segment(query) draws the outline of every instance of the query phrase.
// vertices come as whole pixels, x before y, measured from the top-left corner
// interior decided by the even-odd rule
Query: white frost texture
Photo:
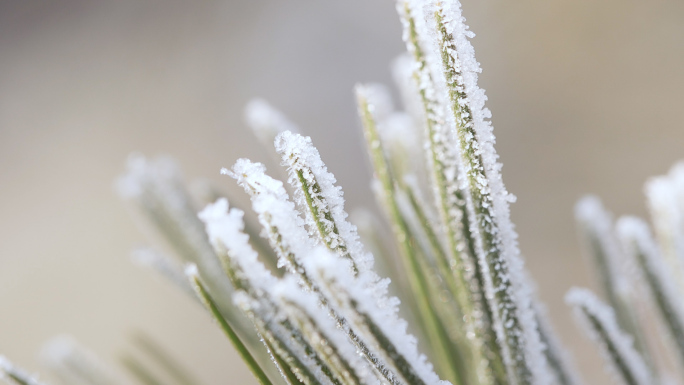
[[[612,364],[613,374],[622,384],[652,385],[654,380],[647,365],[634,347],[632,337],[621,330],[618,325],[613,309],[602,303],[590,290],[578,288],[572,288],[566,296],[566,302],[575,308],[577,319],[587,330],[589,334],[601,347],[606,360]],[[623,378],[624,373],[628,373],[630,379]]]

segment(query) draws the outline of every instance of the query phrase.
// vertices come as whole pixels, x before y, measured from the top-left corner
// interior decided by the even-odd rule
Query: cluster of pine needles
[[[227,199],[219,188],[205,186],[201,199],[191,195],[173,161],[132,156],[118,187],[175,251],[175,259],[153,248],[136,251],[135,260],[157,271],[209,312],[260,384],[350,385],[355,384],[424,385],[581,385],[579,373],[551,327],[522,260],[508,208],[514,198],[503,185],[484,93],[477,85],[479,70],[458,0],[398,0],[397,4],[407,50],[392,66],[403,109],[395,110],[389,90],[375,83],[355,87],[358,110],[374,172],[372,186],[384,220],[368,211],[345,212],[343,193],[308,136],[267,103],[256,99],[247,106],[247,122],[281,166],[287,185],[267,174],[265,165],[242,158],[222,173],[234,179],[250,199],[251,211],[239,209],[239,199]],[[684,290],[684,164],[646,184],[655,237],[644,220],[628,217],[614,221],[596,197],[586,197],[576,205],[578,227],[601,284],[603,301],[587,289],[572,289],[565,298],[588,333],[597,343],[616,382],[630,385],[675,384],[684,381],[684,307],[678,297]],[[47,369],[58,383],[104,385],[127,383],[128,379],[71,340],[62,337],[50,343],[44,354]],[[125,355],[121,362],[135,380],[145,385],[163,384],[198,385],[197,381],[149,337],[136,336],[137,355]],[[6,381],[23,385],[42,384],[41,380],[0,357],[0,371]],[[392,235],[390,243],[381,231],[383,220]]]

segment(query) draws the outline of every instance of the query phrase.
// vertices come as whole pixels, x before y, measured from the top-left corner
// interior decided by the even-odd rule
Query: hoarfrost
[[[12,383],[18,382],[19,383],[25,382],[28,385],[43,385],[36,376],[32,375],[17,367],[10,361],[4,356],[0,355],[0,379],[8,379]],[[20,379],[22,381],[14,381],[14,378]]]
[[[415,125],[421,126],[425,119],[423,106],[419,92],[420,92],[413,79],[413,75],[416,68],[416,62],[407,54],[403,54],[394,60],[392,67],[392,72],[394,80],[398,87],[401,96],[402,104],[413,120]]]
[[[651,179],[646,185],[646,195],[654,226],[654,229],[660,244],[663,256],[670,267],[677,277],[677,281],[680,285],[680,290],[684,290],[684,162],[673,167],[669,175]]]
[[[673,275],[664,262],[660,253],[658,246],[655,242],[647,224],[642,220],[636,217],[626,216],[619,219],[616,224],[616,230],[619,237],[625,250],[629,250],[631,255],[643,258],[645,273],[651,275],[670,303],[675,306],[677,314],[680,320],[684,320],[684,307],[678,299],[678,293],[675,281]],[[642,279],[648,279],[645,277],[639,277]]]
[[[674,274],[666,265],[650,232],[647,224],[638,218],[632,217],[622,217],[617,223],[617,231],[625,248],[641,269],[635,269],[635,273],[643,288],[647,288],[648,296],[641,299],[650,311],[655,307],[659,310],[665,325],[669,328],[670,340],[679,348],[680,358],[684,359],[684,306],[681,302]]]
[[[619,328],[614,312],[612,308],[600,302],[592,292],[586,289],[574,288],[567,293],[565,300],[568,304],[574,307],[577,316],[580,322],[586,329],[589,335],[602,347],[602,351],[607,361],[611,363],[612,373],[624,384],[650,385],[654,383],[654,379],[648,367],[633,345],[633,339]]]
[[[196,210],[183,182],[182,177],[175,162],[168,158],[163,157],[150,161],[140,155],[134,154],[129,157],[127,164],[127,173],[117,181],[117,188],[122,197],[132,201],[155,223],[171,246],[178,252],[185,262],[193,262],[197,263],[205,276],[210,278],[211,284],[220,291],[230,292],[231,288],[222,274],[215,254],[207,239],[204,227],[196,215]]]
[[[320,343],[324,345],[323,350],[334,348],[334,354],[339,354],[342,359],[347,370],[352,370],[364,384],[380,385],[379,380],[370,366],[357,352],[344,333],[338,326],[333,318],[321,307],[317,296],[310,292],[303,293],[299,285],[294,281],[293,277],[289,276],[280,281],[278,285],[274,286],[270,294],[284,304],[283,308],[285,312],[292,307],[291,303],[296,305],[295,314],[288,314],[295,320],[303,315],[305,318],[310,317],[309,321],[313,322],[314,331],[308,331],[309,334],[319,334],[308,338],[314,342],[321,339]],[[308,333],[304,329],[302,333]]]
[[[575,215],[577,220],[581,225],[586,233],[587,248],[598,248],[594,253],[602,260],[596,261],[599,270],[604,269],[606,271],[600,271],[601,277],[599,277],[605,285],[605,294],[610,297],[613,292],[623,296],[629,295],[629,283],[627,279],[627,267],[613,230],[613,220],[611,216],[604,208],[599,198],[592,196],[585,196],[575,205]],[[611,298],[610,302],[614,306],[618,303],[616,299]]]
[[[313,244],[304,227],[304,222],[298,214],[293,203],[289,199],[288,195],[283,186],[282,182],[272,178],[265,174],[265,166],[260,163],[254,163],[246,159],[239,159],[232,168],[232,172],[225,169],[221,172],[227,174],[236,179],[237,181],[251,197],[253,209],[257,213],[258,218],[264,229],[262,235],[266,237],[278,255],[278,267],[286,266],[291,271],[296,273],[296,268],[291,258],[300,258],[312,248]]]
[[[336,179],[321,160],[318,150],[312,145],[310,137],[306,137],[289,132],[283,132],[276,137],[275,143],[276,151],[282,156],[283,164],[288,167],[289,177],[288,181],[294,187],[297,203],[305,215],[309,229],[311,234],[318,234],[325,244],[340,255],[351,259],[355,268],[362,272],[372,269],[374,261],[372,255],[366,252],[358,237],[356,227],[347,220],[347,214],[344,209],[344,200],[341,188],[335,185]]]
[[[475,240],[479,263],[485,277],[485,288],[494,314],[495,326],[500,340],[512,342],[503,344],[505,361],[510,370],[525,364],[532,375],[532,382],[536,384],[551,384],[552,376],[543,353],[544,347],[538,334],[535,315],[531,301],[531,291],[524,278],[524,265],[518,249],[516,233],[510,220],[509,203],[514,200],[504,187],[500,173],[501,166],[494,148],[495,141],[490,120],[491,114],[484,106],[486,99],[485,92],[476,85],[480,69],[469,41],[474,35],[468,29],[461,14],[460,4],[456,1],[448,1],[436,5],[426,1],[417,0],[407,2],[415,21],[416,31],[420,38],[430,75],[422,75],[420,84],[426,94],[433,94],[436,100],[451,101],[450,105],[438,105],[446,125],[445,137],[454,136],[460,152],[453,163],[462,167],[459,179],[463,184],[467,179],[466,198],[471,226],[470,230]],[[521,363],[516,351],[521,343],[525,358]]]
[[[252,287],[257,287],[268,290],[277,281],[259,260],[258,256],[249,243],[249,236],[244,233],[244,212],[236,208],[229,209],[227,199],[221,198],[214,203],[206,206],[198,215],[205,224],[207,233],[211,242],[216,250],[226,249],[229,257],[237,263],[250,282]]]
[[[333,256],[329,250],[320,246],[313,250],[310,257],[306,258],[306,269],[316,276],[318,281],[328,283],[322,287],[326,291],[326,295],[332,298],[336,298],[345,315],[355,325],[357,330],[363,331],[371,321],[392,344],[397,349],[397,353],[405,359],[416,372],[420,379],[427,384],[440,384],[439,379],[425,356],[418,352],[416,338],[407,332],[407,322],[398,316],[398,310],[399,300],[395,297],[389,297],[387,293],[388,279],[384,279],[378,282],[375,274],[362,273],[356,278],[344,266],[343,261]],[[377,347],[379,354],[389,354],[381,347]],[[397,358],[385,356],[388,363]],[[369,335],[367,329],[364,334]]]

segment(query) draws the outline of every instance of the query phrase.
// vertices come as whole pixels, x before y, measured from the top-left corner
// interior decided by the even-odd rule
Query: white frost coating
[[[654,229],[660,244],[663,256],[670,267],[677,277],[680,284],[680,290],[684,290],[684,174],[682,170],[684,166],[678,165],[669,175],[651,179],[645,187],[648,205],[651,213]],[[681,206],[677,195],[681,195],[682,202]]]
[[[640,219],[635,217],[621,217],[618,221],[616,226],[617,232],[626,250],[632,250],[631,255],[636,255],[636,253],[642,253],[645,260],[646,273],[655,278],[656,283],[660,292],[664,297],[668,303],[669,309],[663,309],[666,311],[671,311],[673,316],[678,320],[680,325],[684,325],[684,305],[681,300],[674,274],[666,265],[650,232],[648,225]],[[646,277],[638,277],[642,279],[646,279]]]
[[[481,71],[474,55],[474,50],[469,40],[475,35],[465,25],[458,0],[446,1],[437,6],[427,1],[418,0],[410,2],[417,20],[416,27],[425,47],[426,56],[434,81],[434,91],[438,99],[451,101],[448,87],[457,88],[465,96],[459,98],[458,105],[468,107],[461,119],[472,127],[475,137],[469,133],[458,140],[464,140],[469,150],[473,151],[477,161],[469,160],[459,144],[463,175],[475,175],[476,188],[491,207],[484,206],[489,215],[471,222],[475,223],[485,220],[492,225],[491,235],[502,265],[507,265],[507,274],[502,275],[500,271],[491,271],[499,276],[503,282],[510,282],[511,290],[506,294],[514,303],[517,313],[502,325],[503,319],[495,320],[495,327],[500,338],[504,333],[516,335],[524,345],[525,362],[531,372],[533,384],[550,384],[554,380],[543,353],[544,347],[540,340],[532,303],[532,291],[525,279],[524,264],[518,248],[517,236],[510,218],[509,203],[516,199],[506,191],[500,173],[501,165],[494,147],[495,140],[490,120],[492,114],[484,106],[487,99],[483,90],[477,86],[478,73]],[[489,267],[481,262],[487,260],[491,246],[482,244],[483,235],[476,226],[471,226],[471,231],[476,240],[478,256],[485,274],[488,297],[492,298],[501,289],[492,287]],[[441,52],[446,52],[452,59],[457,73],[453,84],[447,85],[446,70],[442,63]],[[448,45],[443,45],[434,13],[441,12],[446,33],[452,37],[455,50]],[[444,113],[452,135],[457,135],[454,106],[451,102]],[[466,194],[471,218],[478,218],[473,210],[472,194]],[[517,318],[520,331],[508,330],[508,324]],[[510,367],[512,358],[506,357],[507,365]],[[496,319],[496,308],[503,304],[494,304]],[[506,356],[516,353],[504,351]]]
[[[185,198],[177,196],[178,193],[172,190],[174,184],[180,184],[181,176],[178,167],[174,161],[167,157],[161,157],[149,162],[145,157],[139,154],[132,154],[128,157],[127,164],[127,173],[117,180],[116,185],[117,190],[123,198],[134,199],[144,199],[144,194],[155,194],[166,195],[170,203],[180,206],[186,203],[181,200]]]
[[[267,238],[278,256],[278,267],[286,266],[290,271],[295,272],[295,267],[288,259],[291,253],[298,260],[314,246],[304,227],[304,222],[298,214],[293,203],[289,199],[288,195],[281,182],[270,177],[265,174],[265,166],[260,163],[254,163],[246,159],[239,159],[232,168],[232,172],[224,169],[222,173],[227,174],[236,179],[250,196],[252,201],[252,205],[264,230],[262,234]]]
[[[283,311],[286,305],[276,297],[283,283],[272,275],[258,259],[258,256],[249,243],[249,236],[243,232],[244,228],[244,212],[235,208],[228,210],[228,200],[220,199],[214,203],[207,206],[199,215],[200,219],[206,224],[206,230],[213,245],[219,253],[224,249],[231,261],[237,264],[236,273],[239,279],[248,281],[245,290],[236,292],[233,297],[234,303],[244,309],[254,312],[260,321],[266,325],[268,332],[272,334],[301,360],[322,384],[331,384],[311,355],[307,354],[305,345],[299,342],[295,335],[302,332],[295,326],[293,330],[285,325]],[[296,291],[297,295],[306,297],[312,293],[303,293],[298,283],[288,280],[291,284],[289,290]],[[316,310],[326,316],[322,309]],[[295,321],[290,325],[298,325]],[[247,297],[247,292],[251,298]]]
[[[5,379],[6,373],[10,370],[11,370],[13,366],[9,360],[4,356],[0,355],[0,378]]]
[[[598,277],[602,280],[607,280],[612,287],[605,290],[613,290],[620,295],[625,296],[630,296],[630,284],[627,279],[629,267],[615,236],[612,216],[604,208],[599,198],[592,196],[585,196],[576,203],[575,210],[575,216],[578,222],[584,227],[583,231],[588,231],[588,236],[595,238],[594,241],[599,243],[604,254],[608,277]],[[588,248],[593,246],[589,243]],[[592,242],[591,238],[586,240]]]
[[[312,145],[310,137],[306,137],[286,131],[277,136],[275,142],[276,151],[282,156],[283,162],[288,168],[289,177],[288,181],[294,188],[297,203],[307,219],[307,225],[311,234],[319,234],[325,244],[340,255],[348,254],[360,272],[371,270],[374,263],[373,255],[365,251],[359,239],[356,227],[347,220],[348,215],[344,209],[343,193],[340,187],[335,185],[336,180],[333,174],[329,172],[320,157],[318,150]],[[316,219],[308,208],[307,197],[303,191],[300,176],[307,182],[311,204],[319,211]],[[320,232],[317,221],[325,228],[326,235]],[[314,185],[319,186],[319,191],[315,190]],[[330,216],[331,220],[325,217]]]
[[[386,122],[396,134],[392,135],[406,144],[408,150],[407,161],[412,167],[411,171],[419,176],[422,186],[431,186],[429,173],[426,167],[425,159],[429,150],[429,144],[426,140],[425,113],[418,87],[413,77],[416,67],[416,63],[409,54],[403,54],[394,60],[392,67],[393,78],[399,90],[406,113],[398,113],[402,120],[393,122],[394,118]],[[406,118],[404,117],[407,112],[409,122],[405,122]],[[412,132],[405,132],[409,128]],[[427,164],[431,164],[429,158]]]
[[[364,93],[367,99],[372,99],[374,103],[369,105],[369,109],[378,122],[385,119],[396,110],[394,105],[390,91],[385,85],[378,83],[368,83],[364,84],[363,83]]]
[[[673,166],[670,170],[669,175],[674,185],[677,192],[677,196],[680,213],[684,216],[684,161],[680,161]]]
[[[299,130],[295,124],[288,120],[286,116],[276,109],[263,99],[255,98],[250,101],[245,108],[245,120],[259,140],[265,145],[270,146],[277,134],[285,131],[298,132]]]
[[[49,365],[62,365],[68,359],[75,356],[81,348],[71,335],[62,335],[53,338],[44,345],[40,354],[40,357],[43,362]]]
[[[234,305],[243,311],[248,314],[252,314],[254,323],[258,325],[258,328],[263,330],[267,339],[271,336],[277,341],[273,346],[274,352],[282,357],[290,357],[294,358],[298,361],[315,377],[314,382],[325,385],[333,385],[329,378],[322,371],[321,366],[316,363],[315,358],[316,354],[309,354],[306,350],[306,343],[302,344],[298,338],[300,331],[287,326],[285,314],[272,302],[263,297],[257,298],[249,295],[243,291],[236,291],[233,295]]]
[[[395,194],[398,208],[405,219],[420,248],[433,263],[436,263],[437,256],[427,234],[423,224],[414,208],[408,195],[404,190],[398,189]],[[403,179],[406,186],[413,194],[418,206],[422,208],[423,214],[427,217],[428,221],[427,225],[431,226],[435,223],[433,214],[425,202],[420,193],[416,177],[413,175],[405,175]],[[439,237],[441,246],[445,251],[446,249],[441,242],[442,237]]]
[[[440,98],[441,94],[436,90],[434,67],[436,59],[431,56],[431,51],[422,45],[422,51],[426,61],[424,68],[412,58],[414,75],[418,82],[419,91],[424,95],[424,107],[422,107],[422,116],[429,121],[425,125],[424,142],[425,153],[428,165],[443,177],[445,186],[440,187],[437,182],[441,176],[432,176],[434,197],[436,201],[441,202],[440,189],[447,189],[446,195],[448,207],[457,207],[459,203],[455,197],[455,192],[462,183],[459,178],[461,168],[457,143],[454,134],[446,124],[449,114],[446,113],[446,106],[441,102],[449,98]],[[428,35],[428,29],[422,16],[423,1],[418,0],[408,2],[418,34],[420,39]],[[445,223],[452,228],[458,228],[460,221],[459,213],[454,209],[443,213]],[[404,25],[404,38],[409,52],[413,53],[417,50],[410,41],[408,35],[408,25]],[[398,4],[400,14],[405,14],[401,0]],[[407,23],[406,17],[402,17],[402,23]]]
[[[533,304],[537,316],[538,322],[538,326],[546,338],[545,340],[546,344],[545,348],[557,359],[563,373],[567,378],[570,384],[576,385],[580,385],[584,383],[582,379],[572,356],[562,343],[559,338],[551,323],[546,306],[536,299],[536,294]]]
[[[32,375],[17,367],[10,361],[4,356],[0,355],[0,379],[7,379],[11,383],[15,383],[14,379],[9,379],[13,376],[21,379],[30,385],[43,385],[36,376]]]
[[[422,127],[424,120],[424,110],[418,88],[413,78],[414,73],[416,70],[416,64],[412,57],[408,54],[403,54],[396,58],[392,64],[392,73],[394,81],[398,88],[404,108],[409,114],[417,127]]]
[[[431,263],[435,263],[437,256],[436,256],[423,227],[406,193],[402,190],[397,190],[395,193],[395,197],[398,208],[403,218],[405,219],[408,226],[420,249],[430,261]]]
[[[210,241],[219,254],[223,248],[227,251],[228,256],[240,266],[241,273],[245,274],[252,287],[267,290],[276,283],[276,279],[258,259],[258,256],[249,243],[249,236],[244,233],[244,212],[236,208],[229,209],[227,199],[221,198],[214,203],[206,206],[198,215],[205,224]]]
[[[405,325],[397,321],[396,308],[399,301],[395,298],[386,298],[388,279],[381,280],[372,269],[373,261],[372,256],[363,250],[354,226],[346,220],[347,215],[344,210],[341,190],[334,185],[336,181],[333,175],[328,172],[317,151],[311,144],[310,138],[285,132],[276,137],[276,149],[283,157],[284,162],[290,166],[290,181],[297,191],[301,192],[298,197],[298,203],[303,206],[307,204],[306,197],[298,183],[299,179],[298,170],[301,170],[303,177],[309,186],[317,185],[321,191],[309,190],[319,213],[328,212],[332,218],[332,223],[324,223],[331,235],[335,225],[340,237],[329,239],[331,245],[343,244],[358,268],[358,278],[354,279],[347,260],[342,258],[337,258],[333,265],[328,265],[328,270],[324,273],[324,265],[318,265],[318,260],[330,258],[333,254],[322,246],[302,259],[305,271],[318,284],[320,289],[324,290],[326,281],[331,280],[349,279],[341,283],[338,291],[329,291],[323,295],[327,298],[339,298],[343,291],[351,292],[356,291],[357,302],[371,298],[376,300],[376,309],[389,309],[385,319],[381,316],[372,316],[376,321],[381,320],[382,326],[390,337],[405,334]],[[407,354],[408,361],[418,368],[418,373],[426,379],[430,379],[431,366],[425,362],[424,357],[420,358],[415,349],[415,338],[390,338],[401,352]],[[310,227],[317,226],[313,217],[308,217]],[[413,351],[406,344],[407,339],[413,341]],[[430,366],[430,371],[420,370],[421,366]],[[354,319],[348,312],[344,317],[349,320]],[[396,326],[397,334],[387,332]],[[414,355],[417,361],[412,360]],[[305,211],[310,215],[310,210]]]
[[[317,281],[325,283],[321,288],[329,298],[335,298],[342,312],[358,333],[366,329],[358,324],[364,322],[358,318],[358,311],[368,316],[381,330],[383,334],[389,339],[400,354],[410,363],[412,368],[421,379],[428,385],[439,384],[450,384],[445,381],[440,381],[426,357],[418,352],[416,338],[407,332],[407,322],[398,316],[398,306],[400,301],[395,297],[390,297],[386,294],[390,279],[384,279],[377,283],[375,274],[362,273],[356,279],[345,266],[344,261],[336,257],[326,248],[318,245],[305,260],[307,271],[316,276]],[[382,349],[374,347],[378,353],[382,353]],[[351,309],[355,306],[356,310]]]
[[[380,385],[380,382],[370,365],[359,355],[354,347],[348,340],[343,331],[338,328],[335,322],[324,308],[320,306],[318,296],[310,292],[302,292],[301,288],[292,276],[287,276],[276,284],[269,293],[282,304],[285,311],[293,307],[287,305],[287,303],[293,303],[298,307],[297,311],[300,309],[304,311],[304,315],[310,317],[321,336],[326,344],[334,347],[337,353],[347,362],[358,377],[362,380],[364,384],[373,385]]]
[[[419,186],[431,186],[428,173],[425,167],[425,153],[423,149],[424,140],[417,127],[413,119],[406,112],[395,112],[390,114],[383,120],[377,121],[377,128],[379,135],[382,139],[390,159],[393,170],[397,178],[401,178],[402,174],[410,174],[419,175],[421,183],[416,184]]]
[[[388,114],[385,119],[378,121],[378,131],[384,141],[390,144],[390,146],[399,146],[407,152],[416,149],[420,149],[420,146],[416,146],[421,140],[414,126],[412,118],[406,112],[393,112],[395,113]]]
[[[117,181],[117,188],[122,197],[134,201],[160,230],[184,261],[197,263],[202,271],[211,282],[212,286],[219,286],[229,292],[230,288],[221,272],[220,266],[211,246],[208,242],[203,225],[196,216],[196,210],[183,182],[182,177],[175,162],[169,158],[162,157],[149,161],[140,155],[134,154],[129,157],[127,164],[127,173]]]
[[[437,222],[437,215],[432,211],[430,206],[424,203],[426,200],[422,193],[420,189],[419,180],[417,176],[412,174],[408,174],[403,176],[403,181],[407,188],[412,191],[416,199],[422,207],[424,213],[429,221],[431,225]]]
[[[574,307],[576,316],[586,329],[588,333],[600,346],[605,359],[610,362],[613,374],[624,383],[628,383],[622,379],[621,370],[626,370],[638,385],[650,385],[654,383],[652,375],[644,361],[634,347],[632,337],[622,331],[618,326],[613,309],[602,303],[590,290],[578,288],[572,288],[565,297],[566,303]],[[613,356],[608,350],[608,344],[612,344],[618,357]],[[592,319],[599,324],[602,331],[598,330],[593,324]],[[623,364],[618,366],[617,360]]]

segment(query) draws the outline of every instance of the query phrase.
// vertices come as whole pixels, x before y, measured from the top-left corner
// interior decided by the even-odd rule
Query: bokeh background
[[[143,329],[185,362],[207,385],[256,383],[206,314],[174,288],[130,263],[130,250],[149,242],[114,191],[113,181],[123,170],[126,157],[133,150],[152,156],[165,153],[179,160],[187,177],[206,177],[226,186],[234,183],[217,172],[239,157],[267,158],[243,123],[242,107],[253,96],[265,97],[295,120],[311,136],[345,191],[349,208],[374,205],[369,188],[369,173],[352,93],[353,84],[362,80],[390,83],[389,62],[403,50],[400,25],[391,0],[306,1],[240,0],[202,2],[180,1],[1,0],[0,11],[0,351],[28,369],[40,370],[36,357],[44,340],[66,332],[112,362],[129,347],[129,332]],[[527,263],[558,330],[591,384],[605,381],[599,356],[576,327],[561,297],[571,285],[595,286],[578,247],[573,222],[573,204],[583,193],[598,193],[615,213],[647,215],[641,186],[649,176],[664,173],[673,162],[684,157],[684,3],[676,0],[556,0],[464,0],[464,12],[477,36],[472,42],[484,70],[479,83],[487,90],[506,184],[518,198],[512,209]]]

